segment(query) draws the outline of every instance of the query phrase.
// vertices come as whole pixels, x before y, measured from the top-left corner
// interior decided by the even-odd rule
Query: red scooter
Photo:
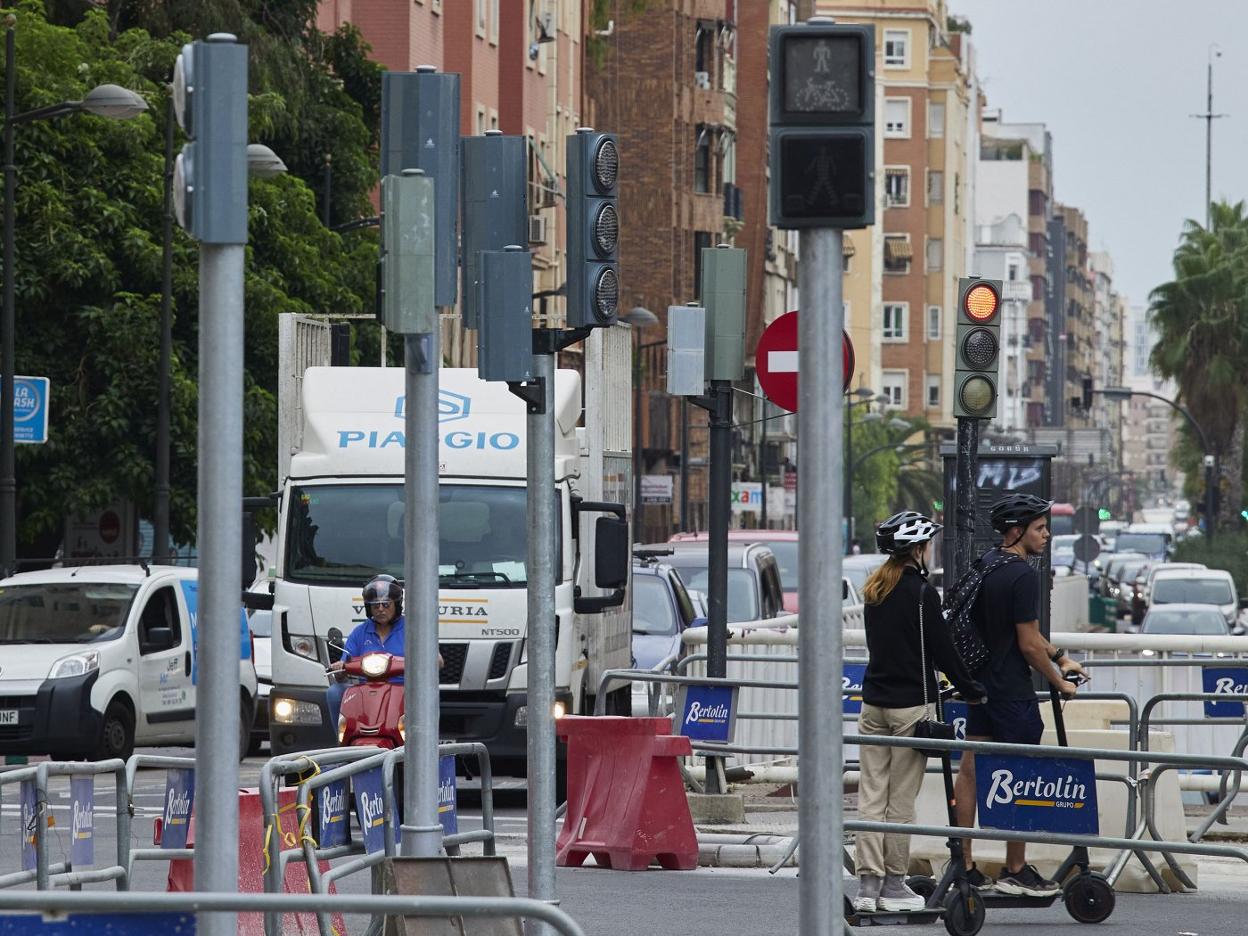
[[[337,727],[340,746],[371,746],[387,749],[399,748],[404,744],[405,732],[404,686],[400,683],[391,683],[390,679],[404,675],[404,657],[373,651],[347,661],[341,670],[334,672],[363,678],[363,682],[349,686],[343,695]],[[330,642],[333,647],[335,634],[331,632]]]

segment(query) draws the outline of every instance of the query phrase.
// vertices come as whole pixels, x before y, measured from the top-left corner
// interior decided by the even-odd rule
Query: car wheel
[[[103,718],[99,738],[93,759],[102,760],[117,758],[127,761],[133,753],[134,745],[135,721],[134,715],[129,706],[119,700],[114,700],[108,707]]]

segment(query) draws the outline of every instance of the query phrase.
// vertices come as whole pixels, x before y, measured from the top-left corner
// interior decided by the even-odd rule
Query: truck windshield
[[[286,565],[289,580],[317,584],[348,584],[359,587],[374,574],[385,573],[403,579],[403,522],[405,510],[402,485],[351,484],[296,487],[292,492]],[[522,587],[526,586],[526,492],[525,488],[472,485],[440,485],[439,511],[440,588]]]
[[[88,643],[117,639],[123,632],[137,586],[119,583],[66,582],[8,586],[0,589],[0,644],[61,643]]]

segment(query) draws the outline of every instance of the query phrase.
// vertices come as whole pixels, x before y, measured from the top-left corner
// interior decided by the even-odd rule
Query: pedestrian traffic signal
[[[821,20],[799,25],[770,28],[770,223],[785,230],[816,227],[854,229],[873,225],[875,217],[875,133],[874,90],[875,31],[874,25],[841,25]]]
[[[1001,281],[970,277],[960,278],[956,335],[956,352],[953,415],[960,418],[992,419],[996,416],[998,392]]]
[[[619,297],[618,258],[619,219],[617,206],[619,163],[618,143],[614,135],[594,132],[591,128],[580,128],[576,134],[567,138],[567,188],[566,225],[568,262],[566,323],[569,328],[610,326],[616,323]]]
[[[174,111],[179,124],[190,139],[175,161],[173,190],[175,213],[179,222],[195,239],[208,244],[245,244],[247,240],[247,202],[248,70],[247,47],[237,43],[233,35],[222,33],[185,45],[175,62],[173,81]]]

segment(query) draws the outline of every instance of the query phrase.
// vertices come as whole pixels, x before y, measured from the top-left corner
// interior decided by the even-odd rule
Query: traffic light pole
[[[843,547],[841,505],[843,465],[842,258],[843,233],[840,229],[812,228],[801,231],[799,282],[803,313],[799,318],[799,436],[803,448],[799,465],[799,586],[801,606],[818,610],[818,620],[835,626],[817,626],[812,618],[799,629],[799,746],[804,777],[799,806],[799,829],[803,843],[799,898],[799,931],[802,936],[839,936],[843,933],[842,860],[843,811],[841,778],[843,751],[841,732],[827,730],[826,717],[839,709],[842,675],[841,589]]]
[[[969,568],[973,560],[973,546],[975,519],[975,484],[979,435],[979,419],[958,416],[957,423],[956,489],[955,518],[955,543],[953,581],[958,581]]]

